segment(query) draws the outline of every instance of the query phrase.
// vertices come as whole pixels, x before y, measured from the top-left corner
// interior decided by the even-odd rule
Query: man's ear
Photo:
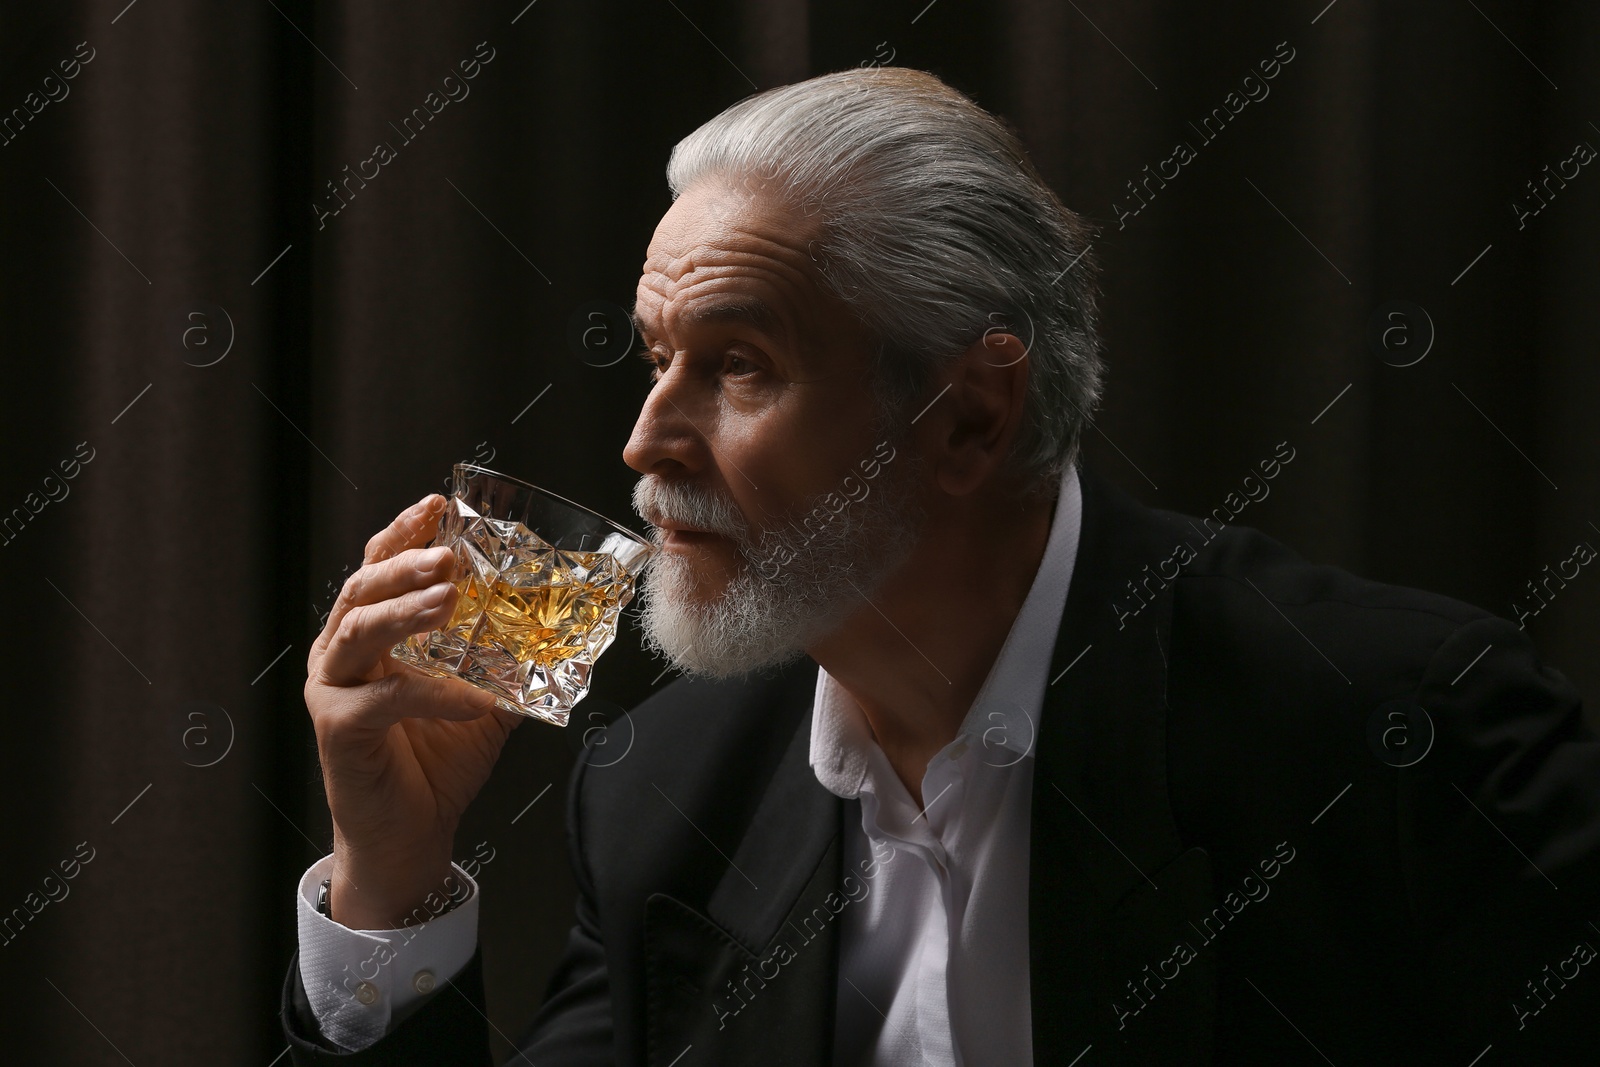
[[[947,373],[948,388],[924,413],[924,453],[934,466],[936,485],[956,497],[978,490],[998,472],[1022,424],[1028,383],[1028,352],[1025,343],[1009,331],[990,330],[968,347]]]

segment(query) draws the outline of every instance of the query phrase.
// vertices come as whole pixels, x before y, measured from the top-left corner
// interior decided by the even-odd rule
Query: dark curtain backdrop
[[[674,140],[750,91],[864,62],[929,68],[1016,124],[1063,201],[1100,223],[1110,379],[1086,458],[1148,504],[1206,513],[1286,441],[1296,457],[1240,517],[1322,562],[1448,594],[1511,617],[1534,581],[1600,538],[1596,240],[1600,235],[1600,163],[1579,164],[1574,146],[1600,147],[1600,12],[1594,5],[1475,0],[1306,0],[1197,5],[1138,0],[906,0],[869,6],[838,0],[523,0],[421,5],[100,0],[0,7],[3,235],[4,465],[5,830],[0,909],[28,914],[0,946],[0,1044],[7,1062],[213,1064],[268,1065],[280,1054],[275,999],[294,941],[294,881],[332,839],[301,690],[310,638],[369,535],[470,457],[539,482],[637,526],[621,452],[646,389],[644,371],[601,332],[574,343],[608,304],[628,307],[651,228],[670,203],[662,171]],[[572,913],[562,833],[563,785],[581,737],[670,679],[628,625],[567,730],[526,723],[465,823],[457,854],[493,854],[480,876],[491,1014],[498,1034],[515,1035],[533,1012]],[[1600,567],[1588,566],[1527,622],[1549,661],[1592,696],[1600,687]],[[396,127],[483,42],[490,61],[408,142]],[[1280,44],[1293,58],[1209,141],[1198,127]],[[383,141],[396,151],[334,216],[331,191]],[[1195,151],[1174,178],[1132,191],[1184,141]],[[625,752],[626,719],[606,736]]]

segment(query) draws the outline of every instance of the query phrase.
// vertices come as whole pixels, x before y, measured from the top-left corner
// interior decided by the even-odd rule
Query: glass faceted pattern
[[[397,659],[428,675],[459,678],[494,695],[503,709],[565,727],[573,707],[587,694],[594,661],[614,642],[620,610],[632,600],[636,581],[656,551],[650,542],[598,514],[537,487],[470,464],[455,464],[452,491],[431,545],[449,545],[457,557],[450,579],[460,594],[450,620],[438,630],[412,635],[390,651]]]

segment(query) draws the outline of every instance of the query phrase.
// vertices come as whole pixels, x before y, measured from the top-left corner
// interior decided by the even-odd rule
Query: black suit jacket
[[[1600,857],[1600,745],[1567,678],[1539,663],[1527,635],[1506,620],[1440,595],[1376,583],[1306,560],[1258,531],[1144,507],[1090,470],[1081,470],[1084,525],[1034,750],[1028,927],[1033,1046],[1038,1064],[1467,1064],[1600,1063]],[[636,739],[627,758],[609,767],[577,762],[567,799],[570,859],[577,883],[576,923],[521,1052],[534,1065],[825,1064],[830,1059],[837,979],[842,830],[860,811],[821,788],[807,762],[815,662],[742,683],[677,680],[630,712]],[[294,1064],[489,1064],[480,956],[421,1009],[368,1051],[342,1056],[323,1050],[292,961],[281,1008]],[[980,1034],[968,1060],[986,1063]]]

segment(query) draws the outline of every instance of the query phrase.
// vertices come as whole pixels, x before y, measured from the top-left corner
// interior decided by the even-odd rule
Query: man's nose
[[[624,462],[641,474],[654,474],[669,478],[695,474],[704,467],[710,455],[710,446],[700,429],[704,421],[690,415],[695,403],[687,387],[691,384],[680,373],[681,360],[675,360],[654,383],[642,406],[629,440],[623,451]]]

